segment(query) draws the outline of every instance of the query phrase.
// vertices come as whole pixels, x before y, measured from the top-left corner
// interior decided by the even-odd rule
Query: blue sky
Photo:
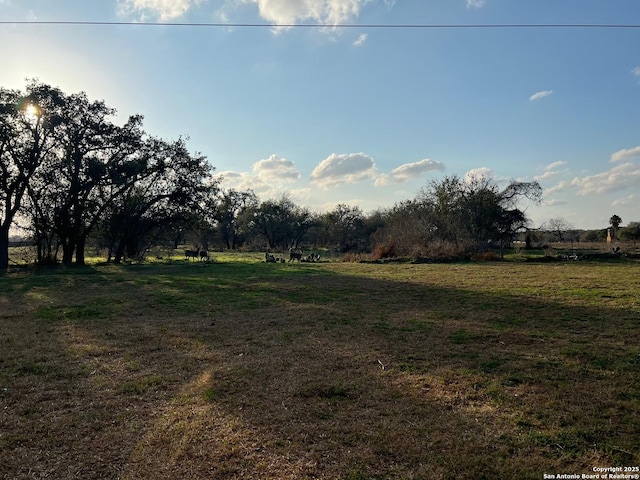
[[[488,174],[504,185],[510,180],[539,181],[545,192],[542,206],[526,206],[535,228],[551,218],[561,217],[576,228],[604,228],[614,213],[627,222],[640,220],[640,28],[464,28],[282,28],[95,25],[34,25],[0,24],[0,87],[25,89],[25,79],[36,77],[69,93],[81,91],[118,109],[121,122],[130,114],[144,114],[146,132],[169,139],[188,135],[190,148],[206,155],[227,188],[252,188],[263,200],[286,193],[299,204],[321,212],[341,203],[360,206],[366,213],[412,197],[431,180],[447,175]],[[99,0],[0,0],[0,21],[75,21],[258,24],[640,24],[639,0],[535,0]]]

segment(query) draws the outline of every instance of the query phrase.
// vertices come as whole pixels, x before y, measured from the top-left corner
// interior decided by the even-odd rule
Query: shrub
[[[362,260],[362,254],[353,252],[347,252],[349,253],[345,253],[341,258],[341,262],[350,262],[354,263],[359,262]]]
[[[371,256],[373,260],[378,260],[388,258],[392,258],[397,256],[397,249],[395,243],[391,241],[386,242],[381,244],[377,244],[374,249]]]
[[[500,256],[496,253],[494,252],[486,251],[484,252],[480,252],[476,253],[471,256],[471,259],[475,261],[498,261],[500,260]]]

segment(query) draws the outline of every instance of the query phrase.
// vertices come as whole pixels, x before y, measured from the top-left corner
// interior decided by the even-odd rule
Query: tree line
[[[561,217],[552,218],[545,222],[540,228],[530,231],[527,236],[531,241],[539,245],[554,242],[564,243],[571,242],[607,242],[609,236],[612,241],[632,242],[637,243],[640,239],[640,222],[636,221],[629,222],[626,226],[622,226],[622,218],[615,214],[610,217],[609,222],[610,228],[604,228],[588,230],[580,229],[576,229],[565,219]]]
[[[357,207],[341,204],[321,215],[296,204],[287,196],[262,201],[250,190],[223,189],[203,154],[189,152],[184,138],[168,141],[145,133],[142,115],[132,115],[121,125],[115,124],[116,111],[101,101],[90,101],[85,93],[69,94],[33,79],[23,91],[0,88],[0,271],[9,267],[9,232],[13,225],[28,231],[36,245],[38,263],[84,264],[88,243],[106,249],[109,262],[139,257],[152,245],[172,245],[176,248],[187,240],[203,248],[254,248],[273,251],[302,247],[331,247],[340,252],[374,252],[380,257],[399,255],[421,256],[458,255],[506,245],[530,223],[518,202],[540,200],[542,191],[537,182],[511,182],[505,189],[489,178],[463,179],[454,175],[430,182],[416,197],[366,215]]]

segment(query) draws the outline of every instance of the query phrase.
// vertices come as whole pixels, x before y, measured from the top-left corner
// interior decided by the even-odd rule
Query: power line
[[[124,26],[147,27],[194,27],[217,28],[294,28],[337,29],[640,29],[640,24],[577,24],[571,23],[529,24],[525,23],[513,24],[500,23],[496,24],[331,24],[311,23],[289,24],[239,23],[201,23],[187,22],[183,23],[165,22],[84,21],[0,21],[0,25],[67,26]]]

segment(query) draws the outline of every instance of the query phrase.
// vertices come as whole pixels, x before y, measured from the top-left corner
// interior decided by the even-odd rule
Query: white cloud
[[[254,177],[249,174],[231,171],[222,171],[215,175],[216,178],[221,179],[223,185],[227,188],[231,188],[240,190],[251,189],[254,187],[252,186]]]
[[[146,14],[150,14],[155,17],[161,22],[165,22],[170,21],[182,16],[193,7],[201,4],[204,0],[119,0],[119,14],[127,16],[139,13],[143,19]]]
[[[484,6],[485,2],[485,0],[466,0],[467,9],[468,8],[480,8]]]
[[[551,187],[546,189],[544,192],[545,195],[551,195],[557,192],[559,192],[567,189],[571,187],[571,183],[568,181],[562,181]]]
[[[640,200],[640,195],[637,195],[633,194],[624,198],[618,199],[612,202],[611,206],[620,206],[633,205],[637,205]]]
[[[353,45],[357,47],[361,47],[362,46],[366,43],[368,36],[367,34],[363,33],[364,34],[360,34],[358,38],[354,41]]]
[[[311,175],[311,182],[323,188],[327,188],[345,183],[355,183],[367,179],[372,178],[376,175],[377,169],[372,158],[364,153],[338,154],[334,153],[319,163],[313,171]]]
[[[554,199],[552,200],[545,200],[544,203],[545,206],[552,206],[550,207],[557,206],[563,206],[568,204],[568,202],[564,200]]]
[[[544,167],[545,172],[541,175],[535,176],[532,178],[537,181],[543,180],[547,180],[555,177],[562,173],[562,172],[555,169],[563,166],[568,163],[564,161],[556,161]]]
[[[570,181],[563,181],[545,191],[547,195],[561,191],[574,188],[578,190],[578,194],[585,196],[590,195],[602,195],[631,188],[634,189],[640,189],[640,165],[632,162],[627,162],[604,172],[583,177],[577,177]]]
[[[381,186],[396,183],[402,183],[419,177],[430,171],[444,171],[445,167],[442,163],[428,159],[424,159],[417,162],[404,164],[394,169],[388,174],[383,174],[376,179],[375,186]]]
[[[637,77],[640,77],[640,66],[637,66],[639,67],[635,67],[632,71],[632,74]]]
[[[553,91],[549,90],[545,90],[547,91],[540,91],[530,96],[529,100],[532,101],[530,102],[536,101],[551,95],[553,94]]]
[[[556,171],[550,171],[547,171],[541,175],[534,176],[533,179],[536,181],[547,180],[555,177],[559,175],[560,172]]]
[[[491,178],[494,176],[493,170],[487,167],[482,167],[474,169],[467,172],[464,177],[465,182],[469,183],[475,180],[479,180]]]
[[[240,190],[241,191],[252,190],[260,199],[275,198],[284,193],[282,189],[278,185],[274,185],[263,181],[258,176],[245,172],[224,171],[219,173],[214,177],[218,178],[222,178],[221,184],[224,188]]]
[[[565,161],[556,161],[544,167],[545,171],[548,171],[553,170],[559,167],[566,165],[568,163]]]
[[[618,162],[618,161],[632,158],[636,157],[640,157],[640,146],[629,149],[623,149],[618,151],[611,155],[610,160],[612,162]]]
[[[344,23],[357,17],[363,6],[373,0],[266,0],[243,0],[243,2],[257,5],[261,17],[277,25],[295,24],[302,21],[309,21],[335,25]]]
[[[223,187],[239,190],[252,190],[262,199],[279,197],[283,192],[283,185],[292,183],[300,179],[301,175],[293,162],[277,155],[273,154],[267,159],[263,159],[257,162],[253,166],[253,173],[246,172],[224,171],[217,174],[216,177],[222,179],[221,183]],[[297,190],[289,190],[289,193],[294,193],[298,196],[302,195],[303,189]]]
[[[610,161],[617,164],[611,169],[591,175],[576,177],[569,181],[564,180],[545,190],[545,195],[549,195],[566,190],[576,190],[578,194],[584,196],[603,195],[631,190],[640,191],[640,163],[635,159],[640,158],[640,146],[632,148],[620,150],[611,155]],[[614,201],[614,205],[627,205],[638,199],[638,195],[633,195]],[[551,178],[545,173],[542,177]]]
[[[373,185],[377,187],[389,185],[395,182],[393,182],[393,181],[388,174],[380,174],[376,179]]]
[[[294,162],[278,156],[278,155],[273,154],[267,159],[263,159],[257,162],[253,166],[253,170],[260,179],[266,182],[273,182],[278,183],[289,182],[293,182],[297,180],[301,177],[300,173],[295,166]]]

